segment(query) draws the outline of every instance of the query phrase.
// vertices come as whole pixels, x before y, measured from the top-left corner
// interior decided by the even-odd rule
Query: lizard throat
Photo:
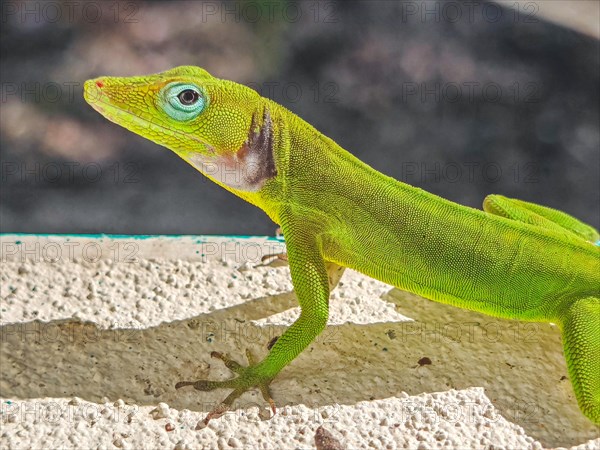
[[[190,156],[190,163],[200,171],[211,178],[231,188],[242,191],[255,192],[260,190],[267,181],[277,175],[277,171],[274,159],[274,144],[272,119],[267,108],[263,110],[262,123],[260,127],[256,112],[253,116],[247,139],[236,152],[214,158],[199,154]]]

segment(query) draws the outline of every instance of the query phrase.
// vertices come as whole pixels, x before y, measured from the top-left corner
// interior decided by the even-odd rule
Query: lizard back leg
[[[595,424],[600,425],[600,297],[586,297],[575,301],[568,306],[560,317],[560,323],[566,360],[569,374],[578,404],[583,413]]]
[[[483,208],[486,212],[515,220],[549,229],[570,233],[591,242],[596,243],[599,238],[599,233],[594,228],[563,212],[555,209],[532,203],[516,199],[512,199],[499,195],[489,195],[484,199]]]

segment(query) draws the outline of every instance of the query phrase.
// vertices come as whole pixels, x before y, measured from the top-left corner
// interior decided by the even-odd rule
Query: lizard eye
[[[167,85],[162,89],[160,97],[161,101],[161,105],[165,112],[172,118],[179,121],[187,121],[195,118],[206,108],[208,99],[202,89],[192,84],[174,82]]]
[[[200,97],[200,94],[194,90],[190,89],[187,89],[183,91],[177,96],[180,102],[184,105],[188,106],[192,105],[198,101]]]

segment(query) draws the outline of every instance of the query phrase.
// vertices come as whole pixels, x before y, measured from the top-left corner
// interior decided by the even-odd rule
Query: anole
[[[179,382],[176,387],[191,386],[202,391],[225,387],[233,390],[221,404],[205,418],[205,422],[224,413],[241,394],[257,386],[275,411],[268,385],[280,371],[303,351],[327,325],[329,294],[346,267],[432,300],[506,319],[556,323],[561,329],[569,375],[581,411],[595,424],[600,424],[600,247],[595,244],[599,237],[597,230],[560,211],[531,203],[491,194],[485,199],[482,210],[465,207],[389,177],[365,164],[290,111],[245,86],[214,77],[200,67],[182,66],[154,75],[135,77],[101,77],[85,82],[85,100],[109,120],[170,149],[217,184],[263,210],[283,231],[292,281],[301,310],[300,317],[277,340],[265,358],[246,367],[217,352],[212,353],[238,376],[226,381]]]

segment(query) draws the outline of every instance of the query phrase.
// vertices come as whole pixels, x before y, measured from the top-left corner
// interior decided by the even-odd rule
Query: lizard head
[[[256,92],[248,87],[214,77],[200,67],[182,66],[158,74],[135,77],[101,77],[86,81],[84,87],[84,99],[97,111],[111,121],[154,142],[170,149],[214,181],[231,190],[258,191],[267,180],[277,174],[273,158],[273,123],[265,100]]]

